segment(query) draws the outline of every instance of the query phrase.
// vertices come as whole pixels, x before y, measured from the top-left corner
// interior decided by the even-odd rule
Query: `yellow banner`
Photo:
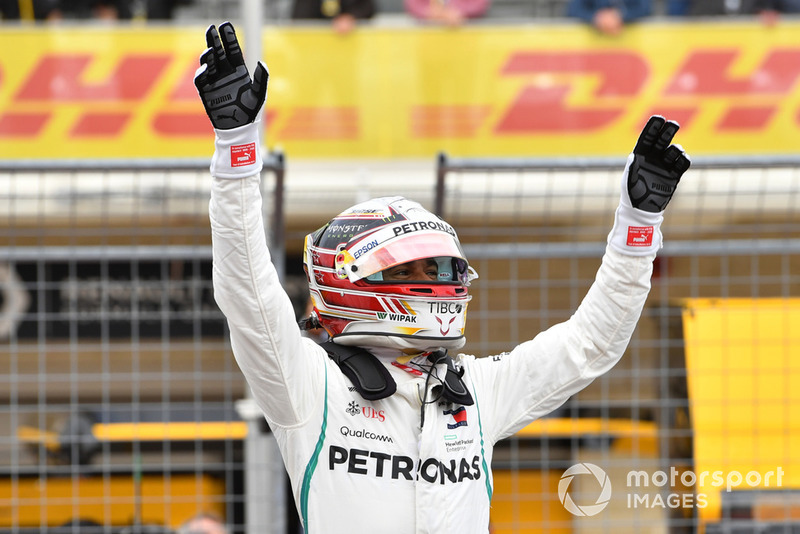
[[[790,494],[800,489],[800,375],[796,370],[800,357],[800,300],[776,299],[692,299],[685,302],[682,314],[685,343],[688,394],[693,441],[693,476],[683,481],[686,486],[693,487],[697,498],[703,497],[697,511],[701,520],[719,520],[724,505],[729,515],[733,508],[744,511],[749,506],[750,517],[755,520],[780,522],[798,516],[798,499]],[[747,501],[733,498],[731,491],[750,497]]]
[[[583,25],[469,26],[457,29],[433,28],[362,28],[344,37],[323,28],[264,28],[264,55],[271,72],[268,101],[266,145],[283,149],[290,158],[325,157],[432,157],[442,149],[453,155],[526,156],[625,155],[649,114],[660,113],[682,124],[678,139],[693,155],[795,154],[800,146],[800,60],[799,23],[786,22],[768,29],[755,22],[728,24],[642,24],[630,26],[621,38],[602,37]],[[48,28],[5,28],[0,35],[0,92],[0,158],[208,157],[213,133],[191,82],[204,44],[204,28]]]

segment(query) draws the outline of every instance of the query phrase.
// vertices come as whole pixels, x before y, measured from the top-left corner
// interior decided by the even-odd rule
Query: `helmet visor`
[[[436,258],[441,281],[462,281],[461,273],[452,271],[467,271],[467,263],[462,250],[456,238],[444,232],[434,231],[420,231],[405,235],[393,236],[381,242],[380,235],[370,236],[354,244],[337,256],[337,264],[341,263],[345,274],[354,282],[363,278],[367,278],[391,267],[413,261],[428,258]],[[445,266],[444,258],[456,260],[450,262],[454,267]]]

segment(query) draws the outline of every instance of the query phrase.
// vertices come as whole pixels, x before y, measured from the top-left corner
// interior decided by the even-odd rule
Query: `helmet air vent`
[[[430,294],[434,293],[432,292],[434,291],[430,288],[422,287],[411,287],[407,289],[411,292]]]

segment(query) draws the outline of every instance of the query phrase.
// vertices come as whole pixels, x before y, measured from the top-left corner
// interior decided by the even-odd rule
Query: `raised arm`
[[[571,396],[611,369],[620,359],[630,340],[649,292],[653,261],[662,243],[661,226],[664,211],[690,161],[680,146],[669,144],[680,126],[659,116],[650,118],[628,160],[622,177],[620,201],[601,266],[593,284],[575,313],[568,321],[554,326],[502,357],[477,359],[475,378],[478,396],[492,400],[485,409],[493,425],[489,430],[492,439],[500,439],[515,432],[530,422],[555,410]]]
[[[213,262],[213,282],[215,298],[229,324],[234,355],[252,390],[256,400],[272,424],[291,425],[307,416],[304,407],[309,405],[309,398],[317,394],[311,383],[322,367],[306,356],[306,351],[318,349],[312,342],[303,338],[297,326],[292,305],[281,285],[267,246],[261,207],[260,174],[263,166],[259,138],[259,118],[266,99],[268,76],[267,67],[260,61],[251,80],[233,26],[226,21],[217,29],[212,25],[206,32],[207,48],[200,58],[201,65],[195,76],[195,84],[215,132],[215,151],[211,163],[212,185],[209,211],[212,234]]]

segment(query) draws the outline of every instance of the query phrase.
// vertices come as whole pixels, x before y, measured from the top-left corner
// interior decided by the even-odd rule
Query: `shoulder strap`
[[[353,384],[360,395],[366,400],[378,400],[391,396],[396,390],[396,383],[384,365],[372,354],[362,348],[340,345],[330,341],[326,341],[320,344],[326,351],[331,359],[335,361],[341,370]]]

